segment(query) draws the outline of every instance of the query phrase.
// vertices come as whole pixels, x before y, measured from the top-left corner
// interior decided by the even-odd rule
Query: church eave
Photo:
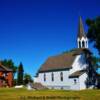
[[[68,68],[56,69],[50,69],[41,71],[43,70],[41,70],[37,73],[40,73],[50,72],[54,72],[61,71],[69,70],[73,67],[70,67]]]
[[[73,73],[68,77],[70,78],[78,78],[79,77],[87,71],[85,70],[79,70],[81,71],[77,71]]]

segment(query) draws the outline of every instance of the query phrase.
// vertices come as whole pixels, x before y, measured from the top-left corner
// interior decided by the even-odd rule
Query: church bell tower
[[[78,33],[77,40],[78,48],[88,48],[88,39],[85,33],[83,25],[82,18],[80,16],[79,20]]]

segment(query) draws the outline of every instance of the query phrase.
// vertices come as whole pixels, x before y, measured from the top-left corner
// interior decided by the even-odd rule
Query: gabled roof
[[[77,71],[73,73],[68,77],[70,78],[76,78],[80,76],[85,73],[86,73],[86,70],[79,70],[81,71]]]
[[[8,68],[1,64],[1,61],[0,64],[0,71],[12,71],[12,69]]]
[[[82,38],[82,37],[86,38],[86,35],[84,29],[82,19],[80,15],[79,21],[78,32],[78,38]]]
[[[77,49],[75,49],[69,52],[64,53],[56,56],[49,57],[46,61],[40,68],[38,72],[42,72],[53,71],[64,70],[67,69],[65,70],[72,68],[72,65],[76,57],[76,55],[78,55],[84,52],[82,51],[85,49],[79,48]]]

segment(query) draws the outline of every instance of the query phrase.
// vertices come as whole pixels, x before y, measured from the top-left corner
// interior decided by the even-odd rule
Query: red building
[[[0,63],[0,87],[12,87],[13,85],[13,71],[10,69],[4,66]]]

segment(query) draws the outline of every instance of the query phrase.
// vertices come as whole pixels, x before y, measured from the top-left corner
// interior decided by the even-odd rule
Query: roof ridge
[[[56,57],[68,54],[71,54],[77,51],[83,50],[87,48],[73,48],[75,49],[71,49],[70,51],[63,52],[65,53],[60,53],[60,54],[48,57],[47,59]]]

